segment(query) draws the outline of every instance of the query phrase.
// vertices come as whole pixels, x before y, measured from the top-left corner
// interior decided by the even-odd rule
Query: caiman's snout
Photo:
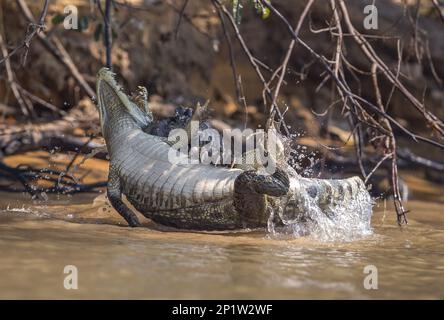
[[[143,128],[147,126],[151,121],[151,119],[147,113],[143,111],[132,101],[128,97],[119,84],[115,81],[115,74],[110,70],[106,68],[103,68],[99,70],[97,77],[96,89],[97,97],[97,104],[99,111],[102,130],[103,134],[107,126],[115,126],[121,119],[127,119],[138,127]],[[116,127],[112,130],[116,131]]]
[[[131,103],[126,95],[123,91],[119,84],[114,79],[115,75],[112,71],[107,68],[103,68],[99,70],[97,77],[96,89],[97,97],[97,103],[100,111],[104,113],[108,114],[113,111],[119,111],[119,109],[129,109]]]
[[[102,132],[104,134],[105,129],[105,125],[110,122],[109,116],[113,110],[118,111],[115,109],[119,108],[120,99],[117,92],[119,88],[118,84],[114,81],[114,75],[108,68],[103,68],[98,71],[97,77],[96,88],[97,102],[97,106],[99,113]]]
[[[99,105],[106,106],[108,101],[109,102],[113,97],[117,98],[118,95],[117,92],[120,88],[114,79],[114,73],[107,68],[103,68],[98,71],[97,77],[96,88],[97,94],[97,98]]]

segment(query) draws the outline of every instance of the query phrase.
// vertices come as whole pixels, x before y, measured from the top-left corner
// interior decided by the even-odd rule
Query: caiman
[[[122,200],[122,194],[144,216],[159,224],[183,229],[206,230],[228,230],[246,228],[261,228],[267,226],[270,214],[269,210],[285,210],[290,217],[305,216],[299,197],[302,191],[317,201],[319,205],[333,205],[353,198],[363,187],[363,181],[356,177],[343,180],[327,180],[289,177],[284,169],[277,168],[273,174],[262,174],[255,170],[249,170],[204,164],[175,164],[169,161],[168,154],[171,147],[166,138],[147,133],[154,122],[147,101],[146,90],[142,90],[138,96],[130,98],[116,81],[114,73],[104,67],[98,72],[97,87],[97,103],[100,116],[101,130],[106,143],[110,159],[107,195],[111,204],[131,227],[141,226],[138,217]]]

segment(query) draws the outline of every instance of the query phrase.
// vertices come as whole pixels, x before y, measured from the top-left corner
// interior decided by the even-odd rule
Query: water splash
[[[368,235],[372,234],[371,220],[373,201],[363,183],[357,178],[346,180],[324,180],[303,178],[290,168],[289,170],[291,184],[289,197],[285,199],[280,199],[278,204],[269,207],[268,233],[270,237],[277,238],[309,236],[319,241],[339,241],[344,242],[356,240]],[[331,197],[325,197],[328,188],[331,192]],[[349,190],[341,190],[344,186],[348,186]],[[341,189],[338,193],[334,188]]]

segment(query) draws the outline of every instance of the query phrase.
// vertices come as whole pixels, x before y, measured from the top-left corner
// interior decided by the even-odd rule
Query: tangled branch
[[[394,72],[390,69],[363,34],[356,30],[351,20],[346,3],[342,0],[331,0],[330,5],[333,17],[333,25],[326,29],[318,32],[329,32],[337,39],[332,61],[328,59],[322,54],[317,52],[299,37],[299,31],[314,1],[308,0],[305,5],[301,15],[294,29],[286,17],[269,1],[259,0],[259,2],[284,24],[291,37],[290,43],[281,64],[273,73],[270,80],[266,80],[250,50],[246,45],[238,28],[235,19],[227,8],[219,0],[211,0],[217,9],[228,17],[234,31],[235,35],[262,83],[264,87],[264,104],[268,105],[266,97],[270,99],[270,115],[272,119],[276,110],[283,123],[282,115],[279,111],[277,100],[287,70],[289,59],[297,44],[305,50],[321,64],[327,73],[321,85],[331,79],[335,85],[335,90],[342,101],[354,136],[357,160],[366,182],[376,170],[386,161],[390,159],[391,167],[391,182],[394,202],[399,224],[407,223],[406,212],[401,198],[399,184],[397,139],[393,126],[402,133],[416,142],[423,142],[444,149],[444,145],[437,141],[412,132],[387,113],[387,108],[383,104],[378,76],[382,75],[387,81],[393,85],[392,95],[395,90],[399,91],[421,115],[432,130],[440,139],[444,138],[444,124],[439,118],[425,107],[406,87],[401,81],[399,75],[399,67],[402,62],[399,56],[398,67]],[[344,33],[343,25],[345,25],[347,35],[353,39],[370,64],[370,70],[361,72],[370,76],[374,87],[375,97],[375,104],[352,90],[347,80],[346,72],[362,71],[349,63],[344,54]],[[367,174],[363,164],[364,128],[375,133],[369,142],[382,152],[382,158]],[[279,76],[273,93],[270,86],[279,73]],[[289,134],[288,130],[284,131]]]

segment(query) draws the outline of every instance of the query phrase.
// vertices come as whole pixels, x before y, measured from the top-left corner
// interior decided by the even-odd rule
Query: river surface
[[[115,298],[240,299],[350,298],[354,299],[369,298],[444,298],[444,216],[443,204],[423,201],[409,201],[408,206],[411,211],[409,226],[401,229],[396,226],[393,211],[381,202],[376,205],[372,223],[373,234],[351,242],[318,241],[309,237],[272,239],[263,231],[228,233],[207,233],[185,232],[161,228],[147,221],[144,228],[129,229],[116,213],[107,206],[103,195],[92,194],[52,197],[44,202],[33,202],[23,195],[11,193],[0,193],[0,298],[58,298]],[[78,275],[78,290],[64,288],[64,268],[68,265],[76,266]],[[378,289],[369,290],[364,287],[364,268],[368,265],[376,266]],[[369,267],[373,277],[375,267]]]

